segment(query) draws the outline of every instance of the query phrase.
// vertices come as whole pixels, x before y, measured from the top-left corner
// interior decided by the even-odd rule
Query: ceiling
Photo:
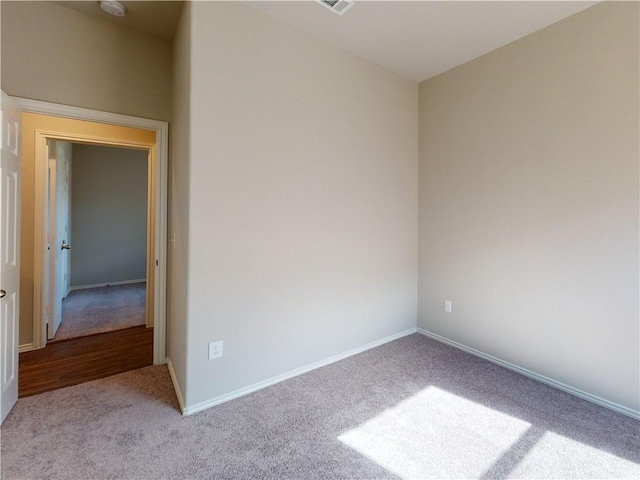
[[[183,3],[182,1],[163,0],[149,1],[120,1],[127,9],[126,17],[116,17],[103,12],[97,1],[54,1],[54,3],[109,22],[127,27],[155,37],[172,40],[177,27]]]
[[[565,1],[356,1],[355,5],[341,17],[323,6],[311,1],[299,2],[274,1],[252,2],[247,3],[272,17],[329,42],[354,54],[415,81],[425,80],[525,36],[593,5],[599,2]]]
[[[341,17],[313,1],[302,1],[248,1],[244,3],[279,21],[311,34],[336,46],[415,81],[425,80],[516,40],[598,3],[597,1],[371,1],[357,0],[354,6]],[[154,1],[124,1],[129,13],[123,18],[110,16],[101,10],[97,1],[58,1],[54,3],[161,38],[173,39],[183,2],[166,0]]]

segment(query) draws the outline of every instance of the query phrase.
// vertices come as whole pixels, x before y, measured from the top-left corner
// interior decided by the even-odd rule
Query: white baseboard
[[[19,345],[19,353],[22,353],[30,351],[36,350],[33,343],[29,343],[27,344],[23,344]]]
[[[438,341],[486,360],[555,388],[601,406],[605,407],[628,416],[632,418],[640,420],[640,412],[583,391],[519,366],[482,352],[467,346],[420,328],[417,328],[418,333]]]
[[[265,380],[226,394],[196,404],[182,409],[184,415],[190,415],[237,398],[241,397],[289,379],[336,362],[406,336],[417,332],[415,327],[350,350],[345,352],[311,364]]]
[[[120,281],[109,282],[103,283],[86,285],[74,286],[70,287],[70,291],[85,289],[102,287],[107,286],[123,285],[127,284],[140,283],[146,282],[146,279],[142,278],[144,279],[139,279]]]
[[[176,375],[170,359],[167,357],[166,362],[170,375],[178,401],[180,409],[183,414],[185,413],[184,401],[183,396],[181,390],[177,381]]]

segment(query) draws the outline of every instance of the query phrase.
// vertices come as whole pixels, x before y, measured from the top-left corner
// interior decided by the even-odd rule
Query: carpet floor
[[[138,283],[74,290],[62,301],[62,322],[52,341],[56,341],[112,331],[146,324],[146,281]]]
[[[188,417],[181,416],[166,367],[151,367],[19,400],[2,427],[2,479],[273,479],[510,478],[640,478],[640,422],[577,398],[419,335],[412,335]]]

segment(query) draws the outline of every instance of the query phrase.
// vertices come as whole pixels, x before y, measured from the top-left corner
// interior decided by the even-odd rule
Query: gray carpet
[[[189,417],[180,416],[166,367],[151,367],[20,400],[2,427],[2,479],[238,479],[263,478],[286,479],[461,478],[640,478],[640,422],[579,399],[419,335],[413,335]]]
[[[77,290],[72,291],[62,302],[62,322],[52,341],[56,341],[112,331],[146,324],[146,281],[132,284],[117,285]]]

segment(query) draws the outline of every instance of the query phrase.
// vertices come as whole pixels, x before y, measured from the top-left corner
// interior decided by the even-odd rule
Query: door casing
[[[149,175],[148,250],[149,254],[147,265],[148,291],[152,293],[148,306],[149,318],[153,318],[154,334],[154,365],[166,363],[166,270],[167,204],[168,132],[168,122],[147,119],[13,97],[25,113],[36,114],[40,120],[33,133],[34,145],[25,154],[34,156],[35,166],[34,242],[34,289],[33,350],[46,346],[45,313],[46,299],[44,289],[46,238],[46,189],[48,162],[45,143],[50,139],[149,150]]]

